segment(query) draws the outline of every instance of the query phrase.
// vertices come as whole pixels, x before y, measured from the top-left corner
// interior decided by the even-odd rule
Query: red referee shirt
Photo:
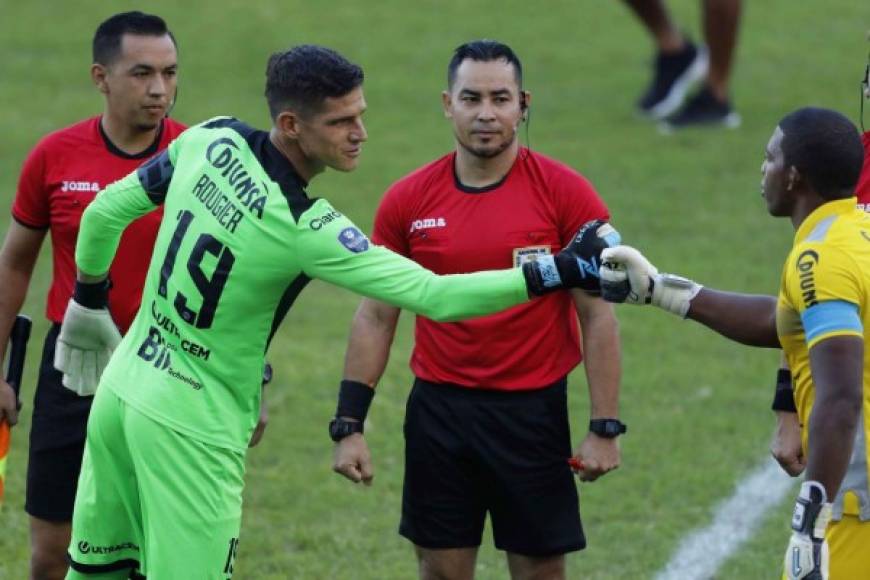
[[[439,274],[461,273],[514,267],[543,253],[554,253],[567,244],[582,224],[591,219],[609,219],[607,208],[588,181],[567,166],[545,156],[522,148],[510,172],[501,182],[484,189],[461,187],[454,175],[454,152],[421,168],[395,183],[386,193],[376,215],[372,240],[404,255]],[[564,376],[580,362],[581,356],[576,312],[569,292],[557,292],[493,315],[460,322],[438,323],[421,316],[417,316],[411,367],[415,375],[427,381],[506,390],[530,389],[545,386]]]
[[[870,211],[870,131],[866,131],[862,136],[865,155],[863,168],[857,186],[856,191],[859,206],[866,211]]]
[[[100,190],[135,170],[138,166],[167,146],[186,127],[170,119],[165,120],[154,144],[141,154],[130,156],[114,147],[103,132],[97,116],[47,135],[31,151],[24,163],[12,209],[13,218],[25,227],[50,230],[53,259],[53,276],[47,299],[46,316],[50,321],[61,322],[69,299],[72,295],[76,272],[74,250],[82,213]],[[145,278],[162,213],[160,208],[133,222],[125,231],[110,271],[113,287],[110,293],[109,308],[122,333],[128,329],[139,307]]]

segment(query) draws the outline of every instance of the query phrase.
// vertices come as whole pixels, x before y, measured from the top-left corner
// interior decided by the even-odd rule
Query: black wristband
[[[627,426],[619,420],[614,418],[603,418],[599,419],[592,419],[589,423],[589,431],[601,437],[612,439],[627,432]]]
[[[790,370],[780,368],[777,373],[775,395],[771,407],[772,411],[789,412],[797,413],[793,393],[792,380]]]
[[[77,280],[75,284],[73,299],[79,304],[87,308],[94,309],[99,309],[106,308],[108,301],[108,292],[112,284],[107,277],[105,280],[95,283],[85,283]]]
[[[367,415],[369,407],[376,391],[367,384],[361,382],[349,380],[342,380],[340,386],[336,417],[348,417],[364,421]]]

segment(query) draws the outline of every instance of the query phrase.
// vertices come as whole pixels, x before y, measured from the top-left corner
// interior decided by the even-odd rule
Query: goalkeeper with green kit
[[[245,452],[260,409],[260,385],[265,353],[277,327],[307,282],[317,278],[444,322],[496,312],[550,291],[573,287],[598,292],[598,259],[603,248],[620,243],[614,229],[600,221],[583,228],[565,249],[517,269],[438,277],[413,262],[369,242],[365,234],[326,201],[307,197],[306,184],[328,167],[345,172],[354,170],[366,138],[362,70],[330,49],[305,44],[271,56],[267,69],[266,97],[273,120],[271,131],[258,131],[229,116],[210,120],[185,131],[165,152],[100,193],[83,217],[76,253],[79,278],[58,341],[55,363],[70,384],[100,380],[88,428],[85,457],[75,506],[68,578],[126,578],[132,573],[155,579],[231,577],[238,549]],[[125,225],[160,203],[165,212],[147,277],[141,307],[130,332],[120,341],[105,305],[110,283],[105,276]]]

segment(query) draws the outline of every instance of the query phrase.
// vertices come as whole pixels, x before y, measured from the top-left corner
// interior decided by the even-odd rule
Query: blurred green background
[[[10,206],[23,157],[42,135],[100,111],[103,102],[89,80],[90,43],[96,24],[113,13],[134,8],[163,15],[176,35],[180,47],[179,100],[173,116],[188,124],[226,113],[265,129],[269,120],[263,98],[265,61],[270,52],[302,42],[331,45],[365,68],[368,140],[360,169],[352,174],[327,173],[310,187],[368,230],[379,196],[392,181],[452,148],[452,135],[439,107],[446,66],[455,45],[484,36],[510,43],[524,62],[526,88],[534,94],[531,122],[523,137],[533,148],[572,165],[592,181],[612,210],[613,220],[627,242],[640,247],[657,266],[724,289],[774,293],[793,232],[788,221],[770,219],[758,194],[763,148],[777,121],[788,111],[807,104],[836,108],[858,121],[858,81],[866,61],[870,5],[852,0],[746,2],[731,92],[744,124],[736,131],[695,131],[664,137],[634,114],[633,103],[648,80],[652,46],[644,31],[620,2],[551,0],[537,3],[517,0],[332,2],[154,1],[147,3],[0,1],[0,206]],[[698,326],[659,313],[624,308],[619,311],[624,351],[622,414],[631,431],[622,441],[623,467],[593,484],[581,484],[581,509],[590,547],[569,557],[570,578],[608,579],[649,578],[662,567],[686,532],[709,523],[714,507],[765,457],[774,419],[768,408],[778,353],[733,346]],[[410,383],[411,315],[403,314],[391,362],[374,402],[368,435],[377,475],[372,488],[356,487],[331,472],[332,444],[325,432],[334,407],[350,319],[359,300],[349,293],[315,281],[296,303],[271,347],[276,379],[268,391],[270,423],[263,443],[250,453],[236,578],[369,579],[414,578],[417,567],[411,546],[397,534],[401,492],[403,407]],[[45,333],[44,300],[50,276],[50,249],[46,243],[24,310],[37,320],[22,397],[25,407],[20,425],[13,432],[6,505],[0,513],[0,579],[27,578],[28,525],[23,502],[29,417],[40,345]],[[759,533],[722,569],[719,578],[777,578],[788,529],[790,499],[769,515]],[[576,443],[585,429],[589,403],[582,370],[571,377],[571,411]],[[506,564],[487,536],[478,561],[479,579],[507,578]],[[700,29],[700,5],[696,0],[671,1],[674,16],[696,40]]]

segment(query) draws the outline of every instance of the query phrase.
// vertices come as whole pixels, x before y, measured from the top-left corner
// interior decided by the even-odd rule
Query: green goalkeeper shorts
[[[152,580],[197,579],[222,579],[231,578],[240,529],[244,466],[244,455],[235,451],[211,446],[177,432],[130,407],[109,389],[103,388],[96,395],[89,419],[86,444],[73,515],[72,539],[69,550],[71,563],[70,578],[133,569]]]

